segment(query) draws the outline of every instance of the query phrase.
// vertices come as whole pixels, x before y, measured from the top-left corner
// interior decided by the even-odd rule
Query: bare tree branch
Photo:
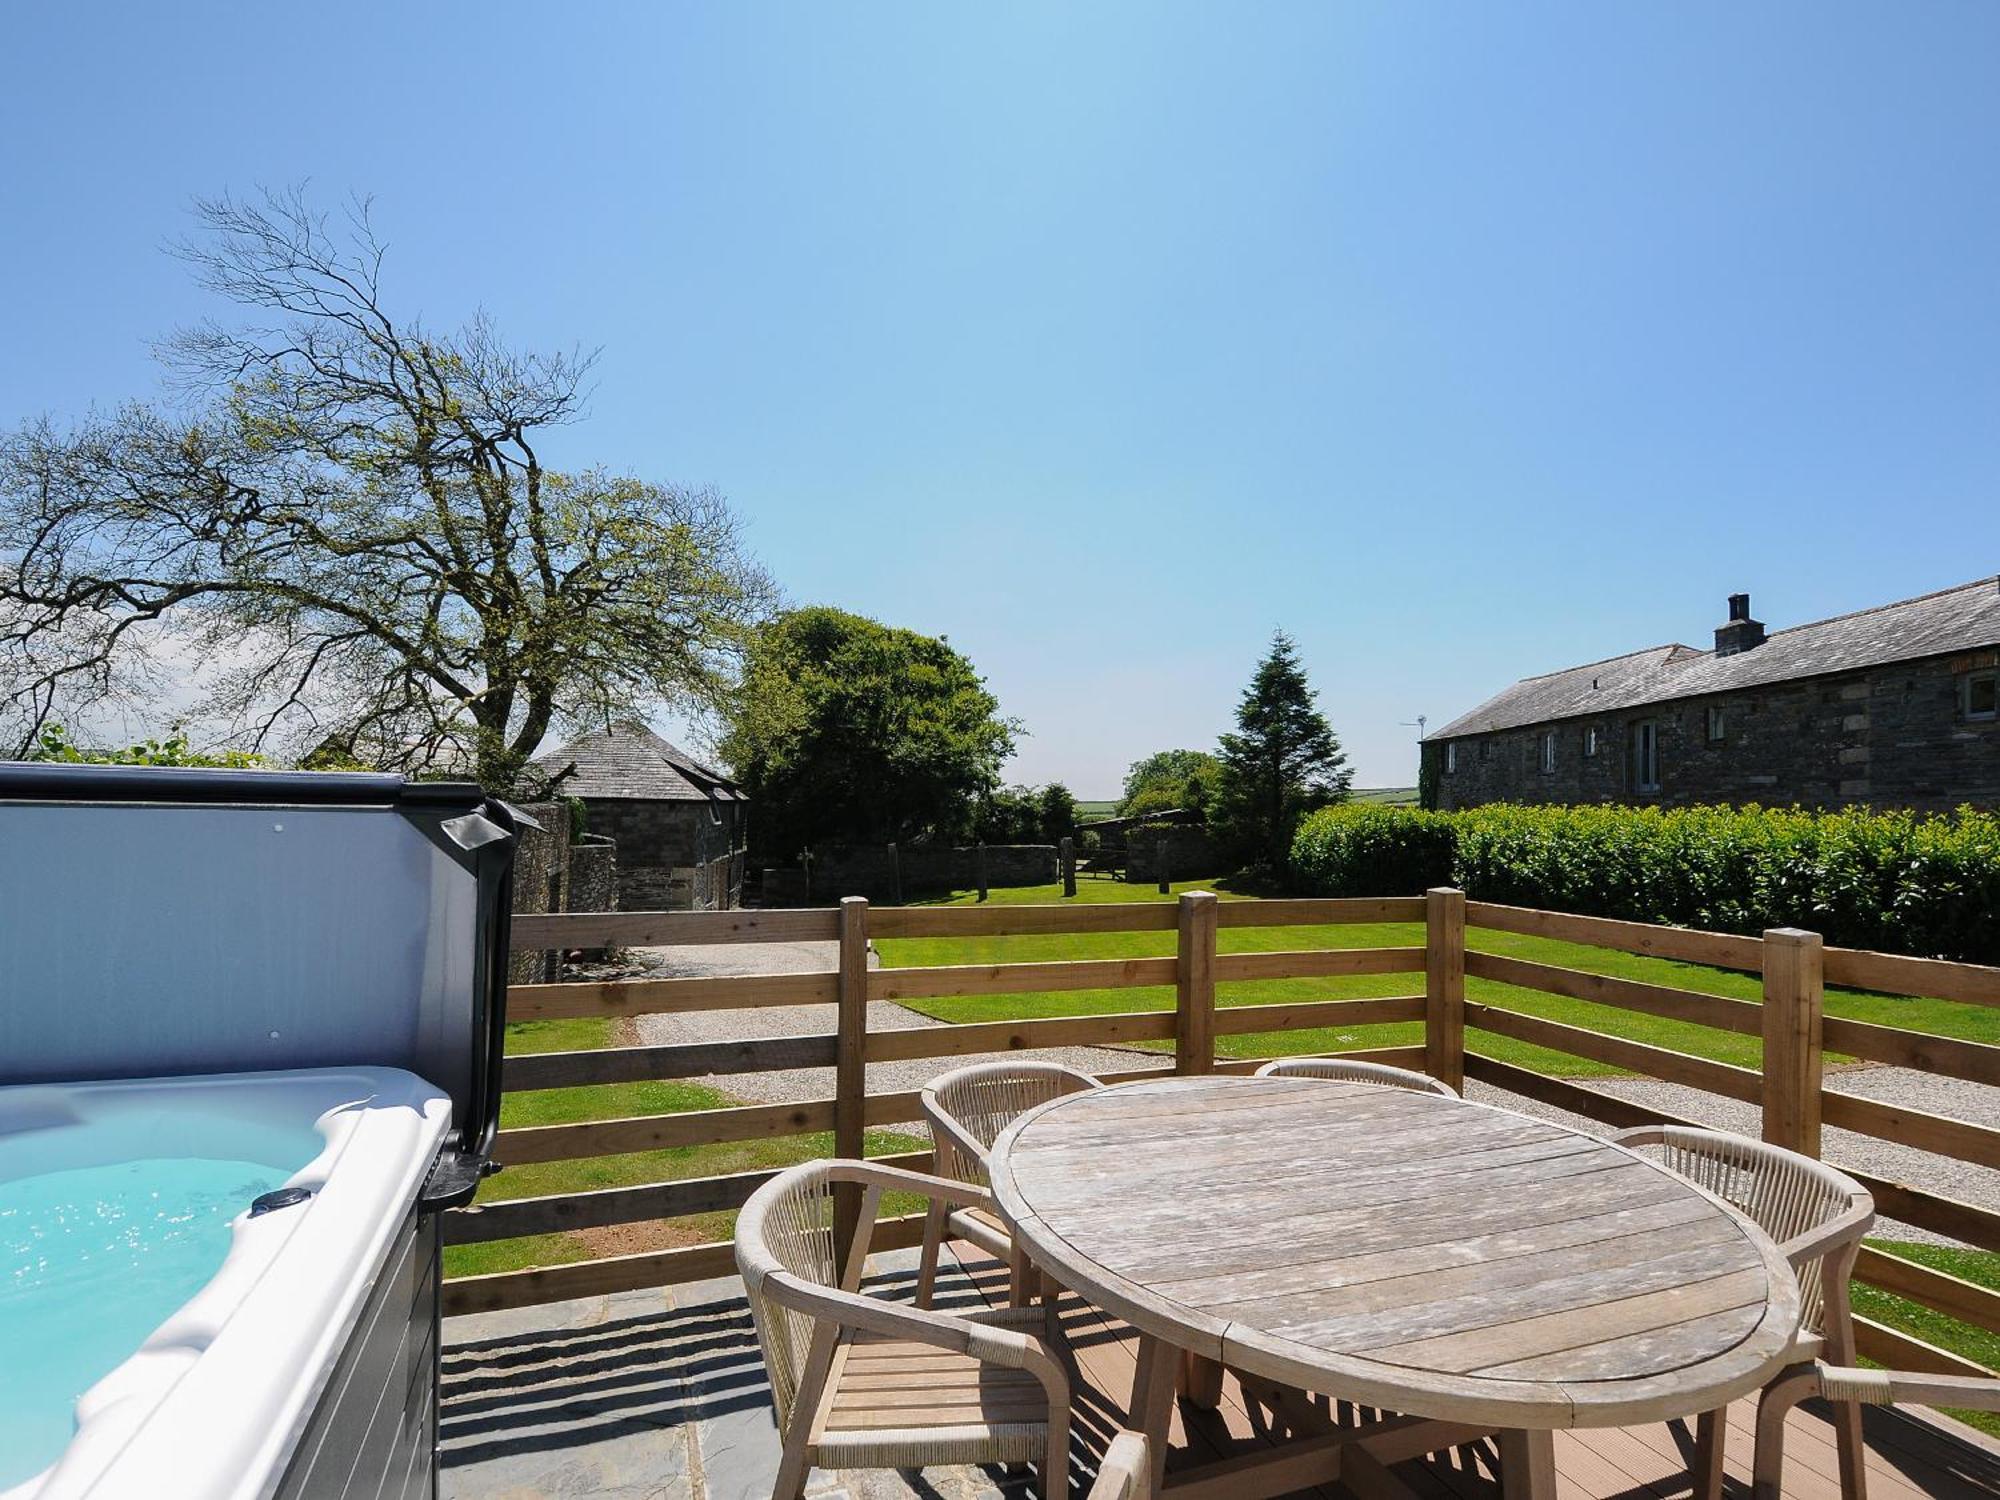
[[[160,651],[168,646],[213,662],[202,710],[236,725],[243,743],[416,770],[455,767],[507,788],[555,726],[673,703],[712,703],[732,679],[744,633],[773,603],[772,585],[744,547],[736,518],[718,495],[605,474],[548,471],[535,448],[540,431],[578,420],[594,355],[513,351],[483,317],[446,336],[390,314],[382,297],[383,244],[361,199],[338,226],[295,189],[197,203],[200,237],[174,247],[202,284],[253,318],[184,328],[158,347],[183,411],[133,404],[62,430],[40,421],[0,438],[0,741],[23,747],[53,718],[108,701],[142,701],[160,686]]]

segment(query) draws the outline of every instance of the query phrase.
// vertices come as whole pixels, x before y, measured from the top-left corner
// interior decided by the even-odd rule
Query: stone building
[[[740,904],[748,805],[742,789],[723,773],[700,762],[638,722],[624,722],[584,736],[537,761],[538,768],[557,780],[556,794],[583,802],[589,835],[610,838],[615,846],[619,907],[627,911],[733,907]]]
[[[1709,652],[1676,643],[1523,680],[1427,737],[1422,747],[1423,781],[1433,805],[1449,809],[1494,802],[1553,803],[1844,805],[1943,810],[1963,804],[2000,806],[2000,578],[1989,579],[1849,615],[1770,632],[1750,615],[1749,595],[1734,595]]]

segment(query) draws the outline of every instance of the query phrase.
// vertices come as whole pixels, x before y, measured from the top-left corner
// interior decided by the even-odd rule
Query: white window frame
[[[1445,744],[1445,773],[1449,775],[1457,773],[1457,758],[1458,745],[1456,741],[1450,741]]]
[[[1959,704],[1961,717],[1968,722],[1988,722],[2000,717],[2000,668],[1990,668],[1963,674],[1960,679]],[[1972,690],[1975,684],[1981,682],[1992,684],[1994,691],[1995,707],[1976,711],[1972,706]]]
[[[1657,793],[1660,789],[1659,721],[1655,719],[1640,719],[1632,722],[1629,733],[1632,785],[1636,793]]]
[[[1583,755],[1587,758],[1593,758],[1597,755],[1599,746],[1599,732],[1596,725],[1586,727],[1584,732]]]
[[[1543,774],[1553,774],[1556,768],[1557,750],[1557,737],[1554,729],[1542,732],[1539,748],[1540,769]]]
[[[1727,722],[1725,708],[1721,705],[1709,705],[1705,713],[1706,738],[1709,743],[1720,743],[1726,739]]]

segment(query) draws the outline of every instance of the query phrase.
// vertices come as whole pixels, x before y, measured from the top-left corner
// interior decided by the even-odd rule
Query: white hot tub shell
[[[252,1217],[246,1211],[232,1223],[228,1255],[210,1281],[77,1402],[77,1433],[60,1459],[0,1500],[157,1500],[158,1496],[247,1497],[313,1492],[340,1495],[365,1472],[370,1495],[427,1493],[435,1414],[423,1397],[435,1357],[435,1237],[412,1222],[414,1201],[451,1126],[451,1099],[402,1069],[362,1068],[36,1085],[0,1089],[0,1165],[11,1147],[76,1164],[57,1136],[123,1113],[170,1120],[177,1112],[197,1113],[211,1132],[219,1120],[249,1128],[315,1129],[324,1143],[319,1153],[286,1184],[311,1190],[304,1202]],[[347,1426],[357,1435],[337,1450],[312,1442],[343,1405],[342,1353],[374,1346],[376,1375],[366,1401],[346,1400]],[[421,1393],[414,1410],[402,1399],[413,1383]]]

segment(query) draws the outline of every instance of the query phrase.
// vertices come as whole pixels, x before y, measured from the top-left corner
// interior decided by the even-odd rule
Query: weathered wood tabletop
[[[988,1165],[999,1210],[1031,1257],[1065,1286],[1132,1323],[1147,1342],[1135,1412],[1162,1451],[1174,1380],[1165,1355],[1178,1350],[1266,1381],[1433,1421],[1321,1437],[1325,1465],[1276,1464],[1262,1487],[1241,1471],[1205,1481],[1220,1494],[1274,1493],[1337,1475],[1353,1489],[1395,1494],[1384,1464],[1484,1432],[1499,1432],[1510,1493],[1542,1494],[1552,1481],[1547,1434],[1553,1427],[1619,1425],[1715,1409],[1755,1389],[1782,1365],[1800,1314],[1798,1284],[1773,1243],[1732,1207],[1632,1152],[1580,1132],[1455,1098],[1315,1079],[1204,1077],[1143,1082],[1068,1096],[1025,1115],[997,1141]],[[1173,1476],[1175,1493],[1204,1490],[1198,1471]]]

